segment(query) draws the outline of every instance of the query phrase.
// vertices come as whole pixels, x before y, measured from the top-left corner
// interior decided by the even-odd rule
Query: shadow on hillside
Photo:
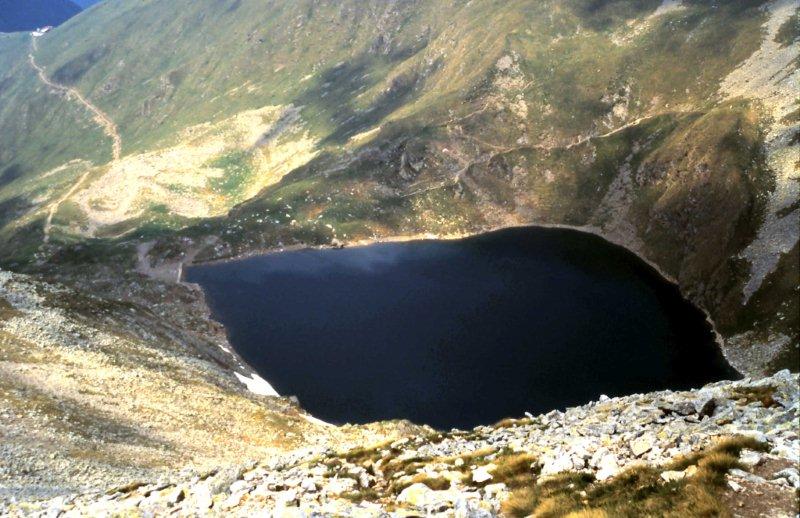
[[[372,127],[408,102],[423,85],[426,75],[416,71],[408,71],[395,76],[367,108],[357,106],[356,100],[360,94],[386,81],[392,66],[412,57],[427,46],[427,40],[421,44],[382,54],[367,52],[347,62],[338,64],[322,72],[315,85],[295,100],[295,105],[304,106],[304,118],[324,121],[333,129],[329,135],[322,140],[321,145],[341,145],[354,135]]]

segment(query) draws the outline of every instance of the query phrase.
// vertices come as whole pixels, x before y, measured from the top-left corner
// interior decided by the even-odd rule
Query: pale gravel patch
[[[316,155],[316,140],[300,127],[298,108],[292,107],[267,106],[259,109],[242,112],[217,124],[201,124],[187,129],[178,137],[179,143],[172,147],[125,157],[110,164],[107,171],[77,192],[69,194],[87,216],[89,223],[79,232],[90,236],[106,226],[117,224],[142,216],[151,205],[164,204],[171,214],[191,218],[215,216],[224,214],[238,201],[212,189],[210,182],[223,176],[223,170],[208,164],[229,151],[248,150],[254,153],[254,174],[244,193],[244,198],[252,197],[264,188],[278,181],[291,170],[306,163]]]
[[[720,86],[720,92],[727,100],[741,97],[759,101],[770,119],[765,141],[768,165],[775,176],[776,185],[768,201],[766,217],[755,239],[740,255],[751,263],[751,275],[744,289],[744,304],[758,290],[767,276],[775,270],[782,255],[790,251],[800,238],[800,216],[796,210],[788,214],[779,214],[800,199],[800,175],[796,166],[800,158],[800,145],[790,145],[791,138],[800,130],[800,124],[796,122],[783,122],[786,116],[796,109],[800,87],[800,70],[793,63],[800,55],[800,41],[783,47],[775,41],[778,31],[800,7],[800,0],[777,0],[767,6],[768,19],[763,27],[764,37],[761,47],[725,79]]]
[[[769,366],[777,357],[791,346],[792,338],[780,333],[772,336],[765,340],[757,338],[753,331],[733,336],[726,340],[725,358],[735,368],[741,372],[746,372],[750,374],[766,374],[769,370]],[[752,345],[758,342],[758,346]]]
[[[636,226],[627,218],[632,203],[633,181],[633,174],[631,163],[633,156],[629,156],[626,161],[620,168],[599,206],[592,218],[593,224],[600,224],[602,228],[602,234],[614,242],[624,243],[627,248],[639,251],[644,250],[644,244],[638,236]]]
[[[682,4],[682,0],[663,0],[661,4],[652,14],[647,17],[647,21],[657,17],[677,11],[681,10],[685,8]]]
[[[665,15],[680,11],[686,9],[681,0],[663,0],[657,9],[641,21],[635,20],[629,20],[627,31],[614,33],[611,37],[611,41],[617,46],[622,46],[632,42],[633,40],[647,31],[652,27],[654,20]]]

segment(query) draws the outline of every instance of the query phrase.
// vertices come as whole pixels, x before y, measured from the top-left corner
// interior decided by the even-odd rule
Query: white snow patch
[[[335,426],[330,423],[324,421],[310,415],[304,414],[303,416],[307,422],[317,425],[326,427],[330,427]]]
[[[249,391],[255,394],[266,396],[273,396],[278,397],[279,395],[275,389],[265,380],[256,374],[252,374],[251,377],[247,377],[237,372],[233,372],[239,381],[245,385]]]

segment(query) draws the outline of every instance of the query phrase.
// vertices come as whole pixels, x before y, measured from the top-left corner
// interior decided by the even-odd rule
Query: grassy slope
[[[181,232],[186,235],[222,234],[222,244],[205,255],[234,253],[296,241],[317,243],[403,233],[472,231],[489,226],[529,222],[606,225],[614,218],[603,201],[626,165],[634,172],[631,190],[621,204],[635,231],[632,245],[680,281],[684,291],[710,311],[726,335],[757,328],[796,335],[799,324],[794,316],[778,324],[769,313],[795,299],[797,265],[785,264],[745,309],[738,298],[748,267],[734,258],[754,236],[771,178],[764,172],[758,107],[742,102],[720,105],[715,92],[720,81],[760,45],[763,1],[741,0],[722,3],[686,0],[684,9],[650,19],[661,1],[520,0],[370,3],[301,0],[297,2],[153,0],[136,3],[112,0],[42,39],[37,58],[54,78],[78,88],[114,119],[122,135],[125,155],[179,143],[181,130],[191,125],[222,120],[243,110],[272,105],[302,105],[301,123],[318,143],[318,157],[235,209],[230,217],[203,222]],[[27,192],[19,185],[37,180],[43,171],[80,156],[98,164],[108,159],[104,137],[77,109],[37,91],[30,73],[21,72],[0,89],[0,168],[25,167],[19,179],[0,188],[0,198]],[[212,186],[242,193],[250,174],[249,156],[236,149],[215,161],[228,174]],[[140,224],[141,237],[164,236],[160,251],[174,248],[173,229],[193,222],[160,214]],[[0,57],[22,71],[24,40],[0,40]],[[40,127],[20,124],[22,106],[39,108],[50,119]],[[575,138],[603,133],[645,116],[644,123],[608,137],[568,146]],[[371,137],[354,143],[350,137],[380,127]],[[399,174],[403,161],[413,163],[413,174]],[[33,236],[13,230],[7,240]],[[57,256],[68,261],[71,250]]]

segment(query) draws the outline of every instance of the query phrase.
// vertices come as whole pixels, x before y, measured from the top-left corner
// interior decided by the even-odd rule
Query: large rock
[[[673,471],[669,470],[661,473],[660,477],[666,482],[673,482],[683,480],[686,476],[686,471]]]
[[[602,481],[608,479],[618,474],[620,470],[617,456],[611,453],[607,453],[601,457],[601,458],[597,464],[598,470],[596,474],[596,479]]]
[[[543,463],[541,473],[542,476],[546,476],[553,475],[567,471],[572,471],[574,468],[574,463],[572,457],[566,453],[562,453],[554,456],[545,456],[542,460]]]
[[[632,441],[630,447],[632,452],[635,457],[640,457],[649,451],[654,447],[655,443],[655,438],[648,434],[646,434]]]
[[[426,485],[422,483],[416,483],[404,489],[398,496],[396,501],[418,507],[423,507],[427,504],[430,497],[434,491]]]
[[[692,402],[697,414],[701,417],[708,416],[709,417],[713,416],[718,404],[713,395],[706,392],[700,392],[697,398]]]
[[[675,414],[685,416],[696,414],[697,410],[694,404],[689,401],[675,401],[673,402],[664,402],[659,405],[659,409],[666,414]]]
[[[493,478],[492,474],[490,472],[497,466],[490,464],[488,465],[479,467],[473,470],[471,475],[473,483],[481,484],[487,482]]]
[[[452,506],[458,499],[463,497],[463,493],[451,490],[437,491],[431,489],[423,483],[416,483],[404,489],[398,496],[396,500],[400,503],[404,503],[417,508],[427,508],[440,509]]]

